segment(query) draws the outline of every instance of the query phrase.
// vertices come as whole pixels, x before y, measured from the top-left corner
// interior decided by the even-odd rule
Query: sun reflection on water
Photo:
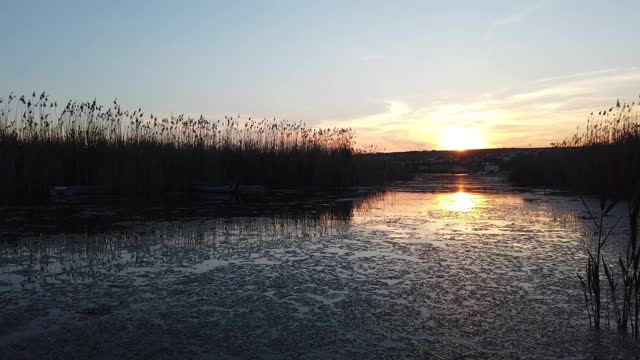
[[[469,193],[462,190],[460,190],[454,193],[443,193],[436,195],[436,202],[441,209],[454,212],[471,212],[478,206],[484,197],[480,194]]]

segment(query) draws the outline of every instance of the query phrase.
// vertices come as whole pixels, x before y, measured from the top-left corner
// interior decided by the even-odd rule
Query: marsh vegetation
[[[578,128],[575,134],[571,137],[553,144],[551,148],[539,151],[535,154],[522,157],[512,164],[510,179],[520,185],[557,187],[578,192],[598,195],[605,192],[609,198],[630,199],[637,190],[640,178],[640,102],[621,103],[619,100],[614,106],[589,115],[585,128]]]
[[[357,148],[353,131],[348,128],[311,128],[303,123],[227,116],[223,119],[212,121],[201,116],[197,118],[181,115],[160,116],[146,113],[141,109],[125,110],[115,101],[109,106],[100,105],[95,100],[86,102],[69,102],[63,105],[51,100],[46,93],[34,93],[29,96],[10,95],[0,100],[0,168],[3,174],[0,178],[0,200],[36,200],[45,198],[49,185],[102,186],[108,193],[142,197],[152,197],[166,192],[187,191],[194,182],[255,184],[274,187],[344,187],[360,184],[380,184],[392,178],[402,176],[402,171],[380,157],[371,156],[371,150]]]
[[[613,107],[590,114],[585,129],[579,129],[572,138],[553,144],[553,148],[519,160],[510,176],[518,184],[559,187],[582,193],[597,195],[600,200],[596,209],[591,209],[583,202],[593,226],[593,235],[584,240],[587,257],[585,269],[578,274],[584,293],[585,304],[590,323],[599,328],[602,323],[638,338],[640,334],[640,247],[638,241],[638,219],[640,211],[640,102],[622,103],[618,100]],[[614,256],[604,256],[604,250],[611,234],[621,223],[626,223],[628,228],[626,245]],[[624,215],[613,217],[609,214],[617,206],[625,209]]]

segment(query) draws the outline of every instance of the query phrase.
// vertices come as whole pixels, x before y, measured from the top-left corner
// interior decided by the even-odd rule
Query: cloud
[[[346,126],[354,128],[359,145],[374,145],[387,151],[418,150],[429,150],[439,148],[438,136],[444,129],[453,128],[471,129],[486,135],[488,147],[549,146],[550,143],[560,141],[572,134],[577,125],[582,125],[590,112],[613,105],[618,97],[634,96],[640,84],[640,69],[630,68],[617,70],[607,69],[555,77],[533,82],[518,91],[504,91],[498,94],[480,94],[476,101],[466,102],[438,102],[425,105],[415,105],[395,100],[387,102],[385,111],[378,113],[350,119],[335,119],[322,121],[321,126]]]
[[[620,88],[639,86],[640,81],[640,70],[634,67],[624,70],[615,70],[611,69],[592,71],[546,79],[536,81],[535,84],[543,84],[529,91],[513,95],[511,100],[518,101],[539,101],[544,100],[548,102],[557,99],[566,99],[585,98],[600,93],[609,93],[613,90]]]
[[[612,69],[606,69],[590,71],[572,74],[553,77],[549,77],[536,80],[536,83],[554,82],[562,80],[569,80],[583,78],[587,78],[599,75],[608,74],[618,71],[619,70],[614,68]]]
[[[526,19],[534,12],[541,7],[545,2],[544,0],[540,0],[533,5],[522,9],[514,13],[508,15],[504,17],[496,19],[489,27],[482,38],[484,42],[490,39],[496,31],[497,31],[502,27],[504,27],[523,22]]]

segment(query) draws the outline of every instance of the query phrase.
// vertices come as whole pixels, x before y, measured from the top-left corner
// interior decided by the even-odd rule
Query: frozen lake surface
[[[640,344],[608,330],[594,331],[589,326],[576,273],[584,268],[585,256],[582,240],[589,239],[590,229],[584,206],[576,196],[533,189],[515,189],[498,178],[463,176],[423,176],[377,192],[365,188],[339,194],[282,194],[253,199],[212,198],[191,206],[155,207],[140,209],[88,206],[3,209],[0,249],[0,353],[2,358],[200,358],[221,359],[444,358],[638,358]],[[626,239],[625,226],[617,228],[607,254],[612,259]],[[624,214],[622,207],[610,216]]]

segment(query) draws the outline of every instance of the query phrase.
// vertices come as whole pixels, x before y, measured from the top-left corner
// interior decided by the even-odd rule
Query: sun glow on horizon
[[[487,146],[482,133],[476,130],[468,128],[446,128],[441,133],[439,139],[439,146],[440,150],[455,150],[460,151],[472,149],[481,149]]]

